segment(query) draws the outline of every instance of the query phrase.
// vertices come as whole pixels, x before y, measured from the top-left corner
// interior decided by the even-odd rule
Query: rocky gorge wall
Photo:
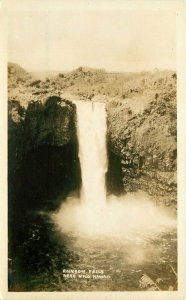
[[[108,104],[108,133],[109,147],[120,159],[122,171],[122,178],[124,191],[129,192],[134,192],[138,190],[143,190],[155,198],[157,203],[170,207],[176,210],[177,196],[177,192],[176,169],[177,165],[176,126],[176,98],[175,91],[173,90],[155,96],[143,110],[139,112],[133,112],[130,107],[112,106],[114,104]]]
[[[47,98],[43,104],[39,101],[35,102],[30,102],[25,109],[17,100],[9,101],[9,140],[8,144],[9,154],[8,160],[9,188],[9,201],[10,205],[9,213],[14,214],[15,210],[21,210],[27,207],[36,208],[41,207],[45,202],[55,206],[52,201],[62,193],[64,197],[68,192],[80,186],[80,170],[78,156],[78,148],[75,125],[76,121],[75,106],[70,102],[62,99],[59,97],[56,96]]]

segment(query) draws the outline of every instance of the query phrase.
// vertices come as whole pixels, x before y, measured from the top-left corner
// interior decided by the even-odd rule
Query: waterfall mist
[[[105,237],[117,239],[124,239],[131,238],[135,240],[142,239],[152,236],[153,234],[157,234],[171,230],[176,228],[176,219],[162,207],[156,206],[145,192],[137,192],[117,197],[113,195],[107,196],[107,205],[101,210],[96,205],[92,206],[87,205],[86,203],[78,202],[76,197],[70,194],[65,204],[64,202],[57,213],[53,215],[53,218],[62,231],[67,233],[71,233],[76,236],[82,237],[85,236],[96,239]]]

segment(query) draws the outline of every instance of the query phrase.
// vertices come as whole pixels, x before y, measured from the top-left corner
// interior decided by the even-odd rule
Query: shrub
[[[41,80],[35,80],[31,82],[30,85],[31,87],[36,86],[41,83]]]
[[[64,74],[63,73],[59,73],[59,77],[62,78],[64,78]]]

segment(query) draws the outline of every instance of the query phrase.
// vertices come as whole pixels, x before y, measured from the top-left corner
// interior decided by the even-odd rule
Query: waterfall
[[[94,102],[76,101],[77,113],[77,131],[79,146],[79,156],[81,168],[82,183],[81,192],[81,200],[85,203],[91,205],[95,207],[101,207],[105,205],[106,201],[106,195],[105,174],[107,170],[107,160],[106,137],[106,132],[107,130],[105,105],[104,103]]]
[[[76,105],[77,111],[77,133],[79,145],[79,157],[81,169],[82,184],[80,194],[80,202],[73,192],[69,194],[66,201],[62,201],[60,209],[52,217],[55,223],[59,225],[63,233],[66,232],[67,234],[82,238],[88,237],[92,239],[105,238],[109,240],[117,238],[120,241],[133,240],[140,239],[141,241],[145,240],[154,233],[162,233],[167,228],[175,228],[176,220],[171,216],[161,207],[157,206],[145,192],[137,192],[119,196],[112,195],[106,196],[105,174],[107,170],[107,159],[106,136],[107,127],[105,105],[97,102],[73,101]]]

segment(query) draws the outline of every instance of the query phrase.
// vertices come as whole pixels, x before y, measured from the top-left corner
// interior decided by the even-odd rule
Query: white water
[[[81,168],[82,183],[81,192],[81,200],[88,205],[102,209],[105,205],[106,199],[105,174],[107,170],[107,161],[106,138],[106,134],[107,128],[106,119],[105,104],[97,102],[93,103],[81,101],[76,101],[77,113],[77,130],[79,146],[79,156]]]

